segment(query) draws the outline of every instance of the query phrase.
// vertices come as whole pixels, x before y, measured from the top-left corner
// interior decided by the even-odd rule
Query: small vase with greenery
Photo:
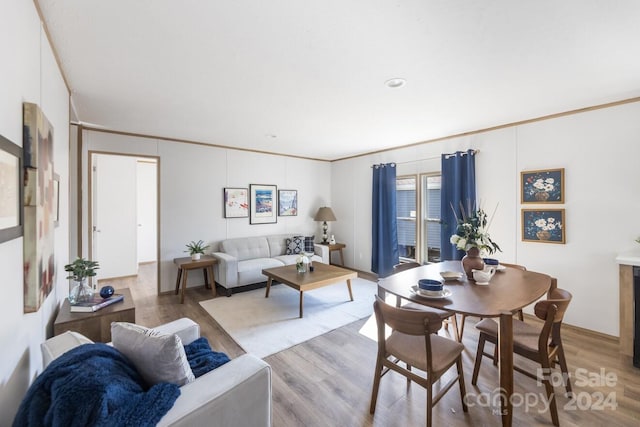
[[[192,241],[188,244],[186,246],[188,250],[187,251],[191,256],[192,260],[199,260],[200,256],[204,254],[206,249],[209,248],[209,245],[205,245],[203,241],[201,240],[196,242]]]
[[[65,265],[65,271],[69,272],[69,274],[66,278],[71,280],[70,284],[69,301],[72,304],[89,301],[93,296],[93,288],[86,283],[87,277],[92,277],[96,276],[96,270],[99,269],[99,263],[96,261],[87,260],[81,257],[80,257],[69,264]]]

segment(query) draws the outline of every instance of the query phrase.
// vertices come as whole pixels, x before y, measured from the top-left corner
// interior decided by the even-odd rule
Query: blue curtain
[[[394,265],[399,263],[396,214],[396,164],[390,163],[373,166],[372,222],[372,254],[371,263],[373,272],[377,273],[379,277],[385,277],[392,273]]]
[[[475,150],[442,155],[441,208],[441,260],[459,260],[465,255],[464,251],[457,250],[450,240],[451,235],[455,233],[457,227],[456,216],[460,217],[461,205],[466,211],[476,209],[475,157]]]

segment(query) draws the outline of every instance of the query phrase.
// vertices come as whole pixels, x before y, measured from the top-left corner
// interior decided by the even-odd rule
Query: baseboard
[[[561,327],[564,329],[571,329],[577,333],[585,335],[599,339],[604,340],[610,341],[617,344],[620,342],[619,337],[614,336],[600,332],[585,328],[580,327],[563,322]],[[525,319],[532,321],[536,321],[542,323],[542,321],[534,315],[528,313],[524,313]]]

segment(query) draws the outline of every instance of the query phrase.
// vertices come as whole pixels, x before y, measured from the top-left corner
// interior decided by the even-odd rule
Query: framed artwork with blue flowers
[[[529,171],[521,171],[521,203],[534,203],[539,204],[564,203],[564,167],[557,169],[552,169]]]
[[[565,209],[522,209],[522,240],[529,242],[554,243],[565,244]]]

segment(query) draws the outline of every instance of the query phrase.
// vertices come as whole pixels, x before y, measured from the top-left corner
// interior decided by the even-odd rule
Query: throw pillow
[[[315,236],[308,236],[304,237],[304,251],[308,253],[313,253],[314,251],[314,240]]]
[[[304,252],[305,247],[304,244],[304,236],[296,236],[286,239],[287,248],[286,251],[286,255],[291,255],[298,254]]]
[[[180,386],[194,381],[195,377],[190,367],[180,338],[174,334],[161,334],[152,329],[125,322],[113,322],[111,325],[112,345],[127,357],[134,365],[143,378],[150,386],[162,382],[174,383]]]

